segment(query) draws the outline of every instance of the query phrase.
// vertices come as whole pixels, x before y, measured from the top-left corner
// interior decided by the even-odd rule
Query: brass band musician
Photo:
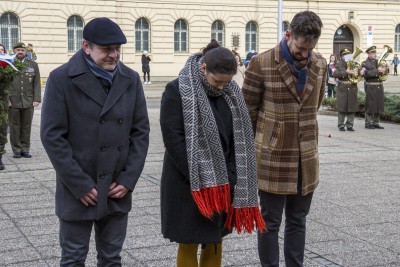
[[[360,74],[358,69],[352,69],[350,62],[352,60],[358,55],[354,54],[353,57],[349,54],[351,53],[350,48],[345,48],[340,51],[340,61],[336,63],[335,68],[333,75],[338,80],[336,96],[337,100],[338,122],[338,127],[340,131],[345,131],[345,127],[349,131],[354,131],[353,127],[354,123],[355,112],[357,111],[358,106],[357,99],[358,89],[356,81],[352,80],[351,77],[356,77]]]
[[[370,129],[383,129],[385,128],[379,125],[380,119],[380,113],[384,111],[384,88],[380,77],[388,72],[388,66],[383,66],[379,64],[381,60],[376,60],[376,46],[370,46],[366,51],[368,57],[362,64],[362,72],[364,76],[365,82],[365,90],[366,94],[365,105],[366,110],[365,113],[365,128]]]

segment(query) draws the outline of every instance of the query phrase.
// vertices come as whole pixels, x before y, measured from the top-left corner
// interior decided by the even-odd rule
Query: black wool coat
[[[149,66],[151,59],[150,57],[143,54],[141,59],[142,67],[142,72],[150,72],[150,66]]]
[[[107,95],[98,78],[94,76],[84,58],[82,49],[71,58],[69,62],[54,70],[49,76],[43,101],[41,117],[41,139],[44,147],[56,171],[56,213],[59,218],[66,220],[90,220],[99,219],[109,214],[121,212],[126,213],[131,210],[132,194],[143,168],[149,144],[149,123],[144,93],[138,73],[130,69],[120,62],[111,87]],[[121,199],[108,198],[109,185],[114,181],[131,190]],[[98,192],[98,200],[97,205],[87,207],[81,203],[79,199],[91,191],[95,186]]]
[[[201,215],[193,199],[190,186],[183,117],[181,97],[179,91],[179,84],[178,79],[168,83],[162,97],[161,104],[160,121],[163,139],[166,151],[165,152],[161,183],[161,211],[162,233],[164,237],[179,243],[188,243],[209,244],[221,242],[223,236],[229,233],[223,226],[226,218],[226,214],[216,215],[211,220]],[[234,152],[232,124],[232,115],[230,110],[223,97],[210,98],[209,99],[217,124],[222,146],[225,156],[232,196],[234,186],[236,183],[236,168]]]

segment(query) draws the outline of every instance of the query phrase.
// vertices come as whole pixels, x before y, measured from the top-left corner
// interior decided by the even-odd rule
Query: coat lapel
[[[301,102],[305,102],[310,96],[312,92],[315,88],[316,83],[317,85],[317,80],[320,67],[316,64],[317,62],[317,60],[314,55],[311,60],[314,62],[309,62],[309,66],[314,66],[308,69],[308,70],[306,83],[304,89],[303,96],[302,94]]]
[[[308,99],[317,83],[317,80],[320,67],[316,64],[318,60],[313,55],[311,61],[308,66],[314,66],[313,68],[309,68],[307,74],[307,79],[305,85],[303,94],[300,99],[295,86],[295,81],[291,72],[291,70],[287,62],[283,58],[281,51],[280,43],[275,47],[275,59],[278,63],[277,67],[279,74],[289,90],[293,95],[298,102],[299,103],[305,102]]]
[[[103,105],[107,96],[104,90],[101,89],[101,85],[97,78],[92,74],[84,58],[83,51],[81,48],[80,53],[76,53],[70,60],[70,64],[69,74],[72,78],[72,82],[89,97],[99,104],[100,106],[104,106]]]
[[[101,85],[97,78],[91,73],[86,73],[77,77],[72,80],[74,84],[88,96],[96,102],[102,107],[106,99],[107,95],[104,90],[101,89]]]
[[[283,58],[283,56],[281,51],[280,42],[275,48],[275,59],[278,63],[277,68],[278,71],[280,76],[284,82],[286,86],[298,102],[299,104],[301,101],[297,93],[297,91],[295,85],[295,81],[291,72],[291,70],[288,64]]]
[[[102,110],[100,116],[106,113],[118,100],[124,93],[128,87],[129,85],[133,80],[132,78],[124,74],[121,64],[119,66],[119,71],[117,71],[113,80],[113,83],[110,90],[105,102]]]

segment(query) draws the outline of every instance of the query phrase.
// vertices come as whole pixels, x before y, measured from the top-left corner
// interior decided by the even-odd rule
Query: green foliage
[[[384,111],[381,115],[381,119],[384,120],[397,123],[400,123],[400,96],[396,95],[391,95],[385,94],[384,101]],[[356,113],[357,116],[365,117],[365,92],[358,92],[358,110]],[[336,111],[336,98],[324,98],[322,105],[328,108],[329,110]]]
[[[12,64],[18,69],[18,71],[16,70],[9,65],[8,64],[4,67],[5,66],[0,66],[0,94],[4,94],[8,84],[12,81],[14,74],[18,73],[19,70],[20,71],[24,68],[25,64],[18,61],[16,61]]]

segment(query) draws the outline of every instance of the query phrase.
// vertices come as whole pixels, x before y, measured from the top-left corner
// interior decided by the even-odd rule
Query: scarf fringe
[[[231,206],[229,210],[228,216],[225,225],[225,227],[229,229],[236,228],[237,232],[240,234],[242,231],[247,233],[251,233],[255,227],[260,232],[266,231],[266,225],[264,220],[262,217],[258,206],[254,207],[250,207],[236,208]]]
[[[201,214],[206,217],[210,219],[214,212],[220,213],[223,211],[228,212],[231,200],[230,199],[230,189],[229,184],[225,184],[225,185],[203,188],[197,191],[192,191],[192,196],[198,207]]]

